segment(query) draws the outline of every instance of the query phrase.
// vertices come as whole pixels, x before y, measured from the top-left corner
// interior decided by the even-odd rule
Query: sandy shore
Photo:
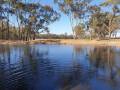
[[[16,45],[21,44],[40,44],[38,43],[43,44],[62,44],[77,45],[100,45],[115,46],[120,46],[120,39],[118,40],[119,39],[113,40],[99,40],[101,41],[93,40],[81,40],[67,39],[35,39],[37,40],[26,41],[12,40],[14,41],[10,40],[0,40],[0,45],[8,45],[6,44],[12,45],[14,45],[18,44]]]

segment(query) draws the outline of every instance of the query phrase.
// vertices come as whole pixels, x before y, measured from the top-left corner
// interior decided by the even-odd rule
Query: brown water
[[[76,88],[78,88],[77,90],[120,90],[120,48],[114,47],[102,46],[98,47],[86,46],[82,46],[62,45],[44,45],[39,44],[35,45],[31,45],[13,46],[0,46],[0,90],[76,90]]]

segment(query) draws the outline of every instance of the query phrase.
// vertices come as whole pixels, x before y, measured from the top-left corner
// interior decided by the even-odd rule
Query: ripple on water
[[[90,90],[120,90],[120,65],[115,62],[119,62],[120,54],[120,49],[118,49],[110,47],[105,47],[101,46],[101,47],[80,46],[60,45],[34,45],[30,46],[5,46],[1,48],[5,48],[4,51],[0,52],[0,90],[73,90],[77,89]]]

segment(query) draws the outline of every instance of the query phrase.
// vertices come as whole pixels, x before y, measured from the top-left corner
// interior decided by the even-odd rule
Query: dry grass
[[[37,43],[44,44],[63,44],[78,45],[103,45],[116,46],[120,46],[120,39],[110,40],[99,40],[101,41],[93,40],[84,40],[80,39],[82,40],[67,39],[35,39],[37,40],[26,41],[12,40],[13,41],[9,40],[0,40],[0,44],[4,45],[8,44],[12,45],[11,44],[13,45],[16,44],[14,45],[19,44],[39,44]]]
[[[78,45],[103,45],[116,46],[120,46],[120,40],[119,39],[117,40],[118,39],[114,40],[99,40],[101,41],[95,40],[75,40],[71,39],[73,40],[61,40],[62,45],[63,44],[67,44]]]

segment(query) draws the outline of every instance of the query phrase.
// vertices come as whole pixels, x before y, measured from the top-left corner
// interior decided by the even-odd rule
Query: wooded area
[[[116,34],[116,33],[120,28],[120,1],[118,0],[106,0],[98,5],[93,5],[91,2],[95,0],[55,0],[55,1],[58,5],[59,6],[61,11],[69,17],[74,38],[84,38],[89,35],[89,36],[91,39],[94,38],[103,39],[107,38],[110,39],[112,34]],[[87,35],[86,33],[87,31]]]
[[[48,25],[54,22],[60,18],[60,14],[63,13],[69,18],[73,34],[73,38],[88,38],[92,39],[96,38],[101,39],[110,39],[112,34],[116,35],[117,32],[120,28],[120,1],[118,0],[104,0],[104,2],[98,5],[93,5],[92,2],[94,0],[53,0],[54,4],[54,5],[58,6],[58,7],[61,12],[62,13],[58,13],[58,11],[55,11],[54,8],[53,8],[48,5],[43,5],[39,2],[28,2],[25,0],[0,0],[0,39],[9,40],[26,40],[26,41],[30,40],[34,40],[36,37],[36,35],[40,35],[40,33],[46,31],[49,35],[49,32]],[[13,20],[14,18],[16,21],[15,23]]]
[[[6,39],[6,40],[10,39],[27,40],[35,39],[36,35],[36,33],[39,33],[44,31],[49,32],[47,26],[51,23],[55,21],[59,18],[60,15],[49,6],[47,5],[42,5],[38,2],[39,3],[26,2],[26,0],[0,0],[0,20],[1,18],[0,25],[0,39]],[[16,21],[13,25],[13,22],[11,20],[11,18],[14,19],[12,18],[16,19],[17,23],[16,25]],[[12,22],[12,24],[10,23]]]

